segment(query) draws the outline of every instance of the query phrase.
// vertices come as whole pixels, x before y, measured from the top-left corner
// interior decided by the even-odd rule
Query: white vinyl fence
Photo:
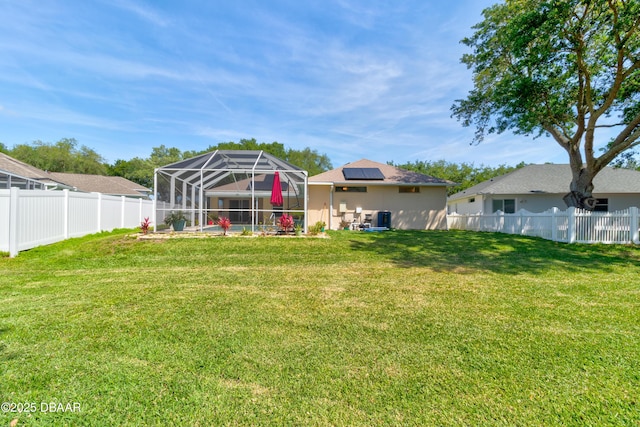
[[[139,226],[144,217],[153,217],[153,201],[117,196],[110,196],[97,193],[84,193],[67,191],[23,190],[13,188],[0,190],[0,251],[8,252],[12,258],[21,251],[71,238],[104,231],[110,231],[116,228],[134,228]]]
[[[533,213],[522,210],[514,214],[506,214],[499,212],[489,215],[474,214],[470,215],[448,214],[447,219],[449,229],[497,232],[539,237],[550,240],[568,243],[609,243],[626,244],[631,243],[640,244],[640,224],[638,208],[633,207],[626,210],[614,212],[594,212],[571,208],[565,211],[561,211],[556,208],[542,213]]]

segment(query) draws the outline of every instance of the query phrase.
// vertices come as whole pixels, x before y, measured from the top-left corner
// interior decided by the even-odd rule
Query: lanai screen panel
[[[284,213],[290,214],[304,225],[307,209],[307,172],[289,163],[262,151],[218,150],[156,169],[155,178],[156,223],[162,223],[165,213],[181,209],[189,217],[191,225],[198,225],[201,229],[213,223],[221,216],[229,217],[234,224],[256,226],[275,221],[277,215]],[[269,202],[275,171],[279,172],[283,191],[284,205],[277,213]]]

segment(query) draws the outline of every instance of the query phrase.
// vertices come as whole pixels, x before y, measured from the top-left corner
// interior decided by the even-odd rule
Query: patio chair
[[[362,223],[361,222],[360,227],[361,229],[370,228],[372,225],[372,214],[365,214]]]

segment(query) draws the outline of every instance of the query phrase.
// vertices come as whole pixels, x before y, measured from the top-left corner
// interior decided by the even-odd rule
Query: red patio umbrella
[[[275,171],[272,187],[271,197],[270,201],[273,206],[283,206],[283,200],[282,191],[279,173],[278,171]]]

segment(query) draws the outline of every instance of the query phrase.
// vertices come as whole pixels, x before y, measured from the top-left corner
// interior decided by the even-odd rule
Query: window
[[[400,186],[399,189],[399,193],[419,193],[420,191],[420,187],[414,186]]]
[[[501,211],[504,213],[515,213],[515,199],[494,199],[492,202],[492,212]]]
[[[595,211],[604,212],[608,212],[608,198],[600,198],[596,199],[596,204],[593,210]]]
[[[476,199],[474,198],[476,197],[473,197],[469,199],[468,202],[470,203],[474,203]]]
[[[335,192],[367,192],[367,187],[362,187],[342,186],[338,186],[335,188]]]

